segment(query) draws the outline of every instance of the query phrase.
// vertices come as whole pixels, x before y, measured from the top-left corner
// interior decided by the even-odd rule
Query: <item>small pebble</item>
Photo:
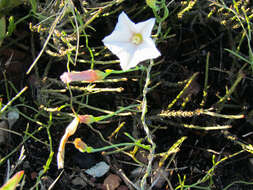
[[[94,177],[101,177],[107,173],[109,171],[110,167],[110,166],[103,161],[102,161],[98,163],[94,166],[89,169],[85,170],[85,174],[86,173]]]

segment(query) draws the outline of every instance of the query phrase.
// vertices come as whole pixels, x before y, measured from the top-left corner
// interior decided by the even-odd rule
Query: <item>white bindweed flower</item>
[[[134,67],[139,63],[145,60],[156,58],[161,55],[159,51],[156,47],[154,42],[151,37],[152,29],[155,23],[155,17],[142,22],[136,24],[132,22],[124,12],[119,15],[118,22],[114,30],[109,36],[107,36],[102,40],[105,46],[115,54],[120,60],[120,65],[123,70],[127,70]]]

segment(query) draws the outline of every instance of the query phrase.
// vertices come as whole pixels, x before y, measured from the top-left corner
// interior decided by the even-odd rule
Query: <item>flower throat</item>
[[[143,39],[141,34],[139,33],[134,33],[131,39],[131,42],[136,45],[138,45],[142,43]]]

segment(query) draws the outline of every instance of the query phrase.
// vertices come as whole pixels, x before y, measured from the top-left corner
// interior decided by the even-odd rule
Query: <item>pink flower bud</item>
[[[78,115],[79,121],[80,123],[89,124],[94,122],[95,120],[94,116],[90,115]]]
[[[69,83],[75,81],[85,81],[92,82],[97,80],[101,80],[105,78],[106,74],[104,72],[97,70],[85,70],[87,71],[77,72],[64,72],[60,77],[61,80],[65,83]]]

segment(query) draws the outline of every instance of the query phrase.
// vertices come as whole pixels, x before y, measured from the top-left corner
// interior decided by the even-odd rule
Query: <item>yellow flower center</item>
[[[131,42],[136,45],[138,45],[142,43],[143,39],[141,34],[139,33],[134,33],[131,39]]]

